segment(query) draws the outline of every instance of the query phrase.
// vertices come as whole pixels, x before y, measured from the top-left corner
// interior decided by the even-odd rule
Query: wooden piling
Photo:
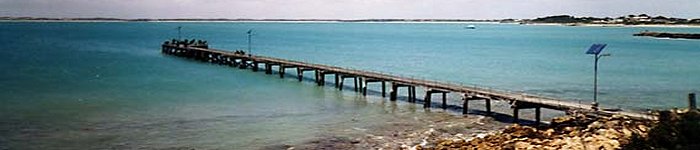
[[[303,78],[303,71],[301,67],[297,67],[297,77],[299,82],[301,82]]]
[[[392,101],[396,101],[397,97],[397,92],[398,88],[395,82],[392,82],[391,85],[390,96],[390,100]]]
[[[413,94],[413,88],[410,87],[412,86],[407,86],[407,94],[408,92],[407,96],[408,100],[406,101],[411,102],[415,102],[415,97],[414,99],[412,92]]]
[[[278,70],[279,76],[280,78],[284,78],[285,70],[285,66],[284,64],[280,64]]]
[[[368,86],[367,88],[368,82],[367,83],[368,79],[365,79],[363,83],[362,90],[362,95],[365,96],[367,95],[367,90]]]
[[[239,65],[239,69],[246,69],[248,66],[248,60],[246,59],[241,59],[241,63]]]
[[[317,81],[317,85],[320,86],[324,86],[325,84],[325,71],[320,71],[319,74],[319,79]]]
[[[259,68],[257,67],[259,67],[258,64],[260,62],[252,61],[253,65],[252,63],[253,67],[252,65],[252,70],[253,72],[257,72]]]
[[[358,78],[356,77],[353,78],[354,84],[354,89],[357,93],[358,89]]]
[[[444,93],[443,91],[442,96],[442,108],[445,109],[447,108],[447,93]]]
[[[363,82],[364,78],[362,77],[358,77],[358,81],[359,87],[358,88],[360,91],[358,92],[363,92],[361,91],[362,89],[364,86]]]
[[[535,118],[536,124],[539,124],[541,121],[541,112],[540,108],[541,109],[540,107],[536,107],[535,110]]]
[[[428,108],[431,107],[431,96],[433,91],[431,89],[427,89],[429,90],[426,90],[426,92],[424,100],[424,108]]]
[[[386,97],[386,88],[385,81],[382,81],[381,84],[382,88],[381,86],[382,93],[382,97]]]
[[[267,74],[271,75],[272,73],[272,64],[268,62],[269,63],[265,63],[265,74]]]
[[[339,82],[340,78],[341,75],[337,73],[333,76],[335,76],[335,86],[336,88],[340,88],[340,80]]]
[[[519,108],[515,107],[517,108],[513,108],[513,118],[512,122],[514,123],[518,123],[519,117]]]
[[[469,95],[465,94],[462,95],[463,104],[462,109],[463,107],[462,114],[464,115],[468,114],[469,101],[470,97]]]
[[[344,80],[343,76],[339,77],[341,78],[339,83],[338,86],[339,90],[342,91],[343,90],[343,86]]]
[[[485,104],[487,115],[491,115],[492,114],[491,107],[491,99],[487,99],[489,98],[485,99]]]

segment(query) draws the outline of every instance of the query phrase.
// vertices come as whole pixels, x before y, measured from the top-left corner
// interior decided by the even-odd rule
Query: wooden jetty
[[[594,112],[595,114],[608,116],[617,114],[636,119],[656,119],[656,117],[646,114],[622,111],[609,111],[605,109],[600,109],[588,104],[582,104],[565,100],[498,90],[453,84],[449,83],[424,80],[368,71],[358,70],[338,67],[263,56],[245,54],[241,51],[233,52],[208,48],[208,45],[189,45],[185,42],[165,42],[162,46],[162,53],[182,57],[244,69],[249,68],[254,71],[264,70],[266,74],[272,74],[273,67],[277,66],[279,77],[284,78],[285,72],[290,69],[295,69],[298,80],[302,82],[303,72],[312,71],[316,74],[314,78],[318,86],[324,86],[326,82],[326,76],[333,75],[336,89],[342,90],[346,80],[350,78],[354,86],[354,90],[365,95],[370,84],[379,84],[382,97],[386,97],[387,93],[386,86],[390,84],[389,99],[394,102],[397,98],[399,89],[404,87],[408,92],[409,102],[415,103],[416,97],[416,87],[423,87],[425,94],[423,106],[430,109],[432,102],[433,94],[439,94],[442,102],[441,108],[447,108],[447,93],[457,93],[461,96],[463,111],[466,115],[470,101],[484,101],[487,113],[491,114],[491,102],[495,100],[509,102],[513,111],[514,123],[519,119],[519,110],[524,109],[535,109],[535,122],[540,122],[540,109],[544,108],[565,111],[574,110],[588,112]]]

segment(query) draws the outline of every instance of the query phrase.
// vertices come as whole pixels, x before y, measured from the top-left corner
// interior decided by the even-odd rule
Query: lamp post
[[[606,56],[610,56],[610,54],[600,54],[603,49],[608,45],[606,44],[593,44],[586,53],[587,54],[591,54],[595,56],[594,63],[594,94],[593,98],[594,102],[592,103],[592,107],[595,111],[596,110],[598,109],[597,94],[597,86],[598,66],[598,62],[600,58]]]
[[[252,38],[251,40],[253,33],[253,29],[249,29],[247,32],[248,38],[248,49],[249,53],[247,54],[251,55],[252,54],[251,43]]]
[[[182,26],[178,26],[177,28],[178,32],[178,41],[182,40],[181,39],[181,32]]]

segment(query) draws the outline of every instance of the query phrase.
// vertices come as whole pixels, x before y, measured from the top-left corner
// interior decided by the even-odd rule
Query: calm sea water
[[[633,109],[685,107],[687,93],[700,89],[700,41],[660,39],[630,36],[644,30],[700,33],[700,28],[682,28],[525,26],[506,24],[477,24],[477,30],[464,30],[465,24],[352,23],[34,23],[2,22],[0,27],[0,68],[0,149],[151,148],[191,147],[198,148],[258,148],[262,145],[303,142],[320,133],[340,128],[361,128],[395,116],[380,96],[363,97],[351,91],[341,92],[329,87],[318,87],[309,82],[300,83],[291,78],[282,80],[272,76],[177,58],[160,54],[160,42],[177,36],[176,27],[182,26],[184,38],[207,39],[212,47],[231,50],[247,48],[246,30],[255,29],[252,53],[257,54],[395,74],[405,76],[581,100],[588,104],[592,96],[593,57],[583,53],[592,43],[608,43],[604,52],[613,54],[600,61],[600,101],[603,105]],[[398,101],[393,107],[405,108],[413,105]],[[409,115],[430,115],[419,111]]]

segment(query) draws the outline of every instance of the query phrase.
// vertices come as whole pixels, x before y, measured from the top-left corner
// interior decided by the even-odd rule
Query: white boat
[[[469,25],[464,28],[466,29],[476,29],[476,26],[474,25]]]

